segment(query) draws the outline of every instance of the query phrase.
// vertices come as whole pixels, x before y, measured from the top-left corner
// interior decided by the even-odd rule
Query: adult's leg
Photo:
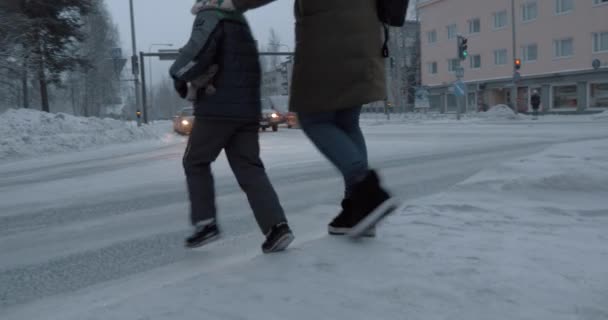
[[[337,112],[322,112],[318,113],[299,113],[299,119],[302,128],[305,133],[322,154],[342,173],[345,181],[346,189],[348,190],[368,173],[367,152],[362,148],[361,140],[353,139],[353,135],[357,135],[355,131],[349,132],[345,131],[341,126],[339,122],[348,122],[346,121],[339,121],[338,118],[344,118]]]
[[[336,112],[336,123],[350,138],[353,143],[357,146],[364,161],[365,166],[368,167],[368,153],[365,139],[360,126],[360,115],[362,107],[361,106],[343,110]],[[345,181],[346,189],[345,195],[348,199],[352,192],[352,185],[349,185],[347,181]]]

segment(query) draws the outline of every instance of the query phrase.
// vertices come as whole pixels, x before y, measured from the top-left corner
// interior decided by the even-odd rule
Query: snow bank
[[[171,131],[171,124],[168,120],[145,126],[137,127],[136,123],[107,119],[77,117],[62,113],[55,114],[27,109],[10,109],[0,115],[0,160],[14,159],[70,151],[76,151],[103,145],[131,142],[140,140],[168,138]]]
[[[215,244],[192,254],[191,263],[181,268],[197,270],[198,274],[175,280],[176,272],[168,270],[166,275],[147,278],[145,291],[141,286],[126,286],[115,294],[106,294],[90,303],[78,303],[78,311],[68,317],[64,314],[53,317],[45,311],[46,319],[250,319],[288,319],[299,320],[322,319],[554,319],[608,319],[608,252],[606,231],[608,227],[608,139],[555,146],[542,153],[485,170],[442,194],[410,202],[379,228],[379,237],[373,240],[351,241],[344,238],[325,236],[321,220],[318,232],[312,235],[297,234],[298,240],[286,254],[247,256],[214,268],[209,267],[224,248]]]
[[[494,120],[519,120],[527,118],[527,117],[521,114],[516,114],[512,109],[505,105],[497,105],[492,107],[486,112],[480,112],[475,115],[483,119]]]
[[[532,117],[522,114],[517,114],[506,105],[497,105],[492,107],[486,112],[465,113],[461,114],[461,120],[457,120],[456,113],[444,113],[432,112],[424,113],[418,112],[414,113],[392,114],[388,120],[385,114],[377,113],[363,113],[361,116],[362,124],[369,126],[374,126],[388,124],[397,124],[401,123],[405,124],[416,123],[478,123],[509,120],[530,120]]]
[[[597,120],[608,120],[608,110],[607,110],[603,112],[592,116],[592,119]]]

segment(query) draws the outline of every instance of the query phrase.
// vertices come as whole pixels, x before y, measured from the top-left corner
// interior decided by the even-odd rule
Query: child
[[[286,249],[294,238],[277,195],[267,176],[259,154],[259,116],[261,112],[260,82],[261,73],[256,44],[247,22],[242,14],[226,12],[214,9],[204,9],[203,2],[198,1],[192,11],[196,16],[190,40],[180,52],[170,71],[176,89],[182,98],[187,98],[188,84],[208,73],[213,65],[218,65],[212,82],[215,92],[210,95],[205,94],[204,88],[198,90],[194,104],[195,120],[183,161],[191,205],[191,222],[194,227],[194,233],[186,239],[186,246],[190,248],[200,247],[218,238],[220,233],[216,220],[215,189],[210,166],[223,149],[241,188],[246,194],[259,226],[267,239],[261,246],[264,254]]]

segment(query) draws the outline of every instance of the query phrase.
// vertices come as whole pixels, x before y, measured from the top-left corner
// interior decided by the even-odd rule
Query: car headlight
[[[184,119],[184,120],[181,121],[181,123],[183,126],[187,126],[191,123],[189,121]]]
[[[273,118],[278,118],[278,114],[274,113],[272,113],[271,116]]]

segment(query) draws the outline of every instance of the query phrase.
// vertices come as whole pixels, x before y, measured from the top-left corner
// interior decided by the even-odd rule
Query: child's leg
[[[277,195],[267,175],[260,156],[258,124],[246,125],[237,130],[228,143],[225,148],[226,154],[231,167],[240,186],[246,194],[259,226],[265,235],[274,226],[280,223],[287,221],[284,212]]]
[[[185,154],[183,160],[183,165],[185,170],[189,195],[191,206],[191,224],[195,224],[216,218],[216,212],[214,182],[210,167],[211,163],[215,160],[231,136],[234,127],[230,126],[225,126],[220,123],[198,119],[194,123]]]

